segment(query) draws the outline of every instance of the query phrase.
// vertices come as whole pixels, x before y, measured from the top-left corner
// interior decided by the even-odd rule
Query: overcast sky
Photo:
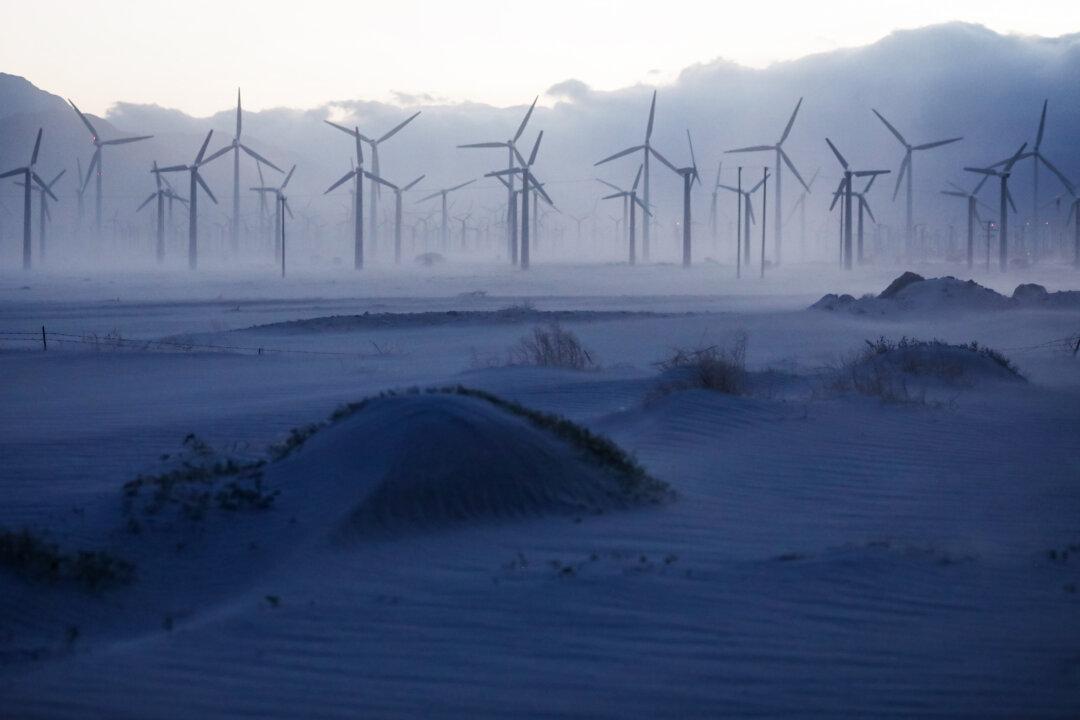
[[[426,94],[451,101],[470,100],[505,105],[522,103],[562,79],[577,78],[600,90],[640,83],[663,83],[688,65],[721,57],[756,67],[820,51],[872,42],[893,30],[955,20],[981,23],[996,31],[1055,36],[1080,30],[1080,3],[1045,0],[999,2],[995,0],[859,0],[692,2],[685,0],[547,0],[543,2],[402,0],[333,2],[326,0],[228,0],[64,0],[48,4],[2,0],[0,7],[0,71],[21,75],[47,90],[71,97],[85,109],[100,114],[116,101],[155,103],[203,116],[228,106],[237,86],[243,86],[246,107],[312,107],[334,99],[394,100],[395,93]]]

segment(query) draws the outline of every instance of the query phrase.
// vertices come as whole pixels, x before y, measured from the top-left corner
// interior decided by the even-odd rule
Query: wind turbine
[[[84,217],[84,198],[86,181],[84,178],[81,165],[81,158],[77,158],[77,177],[75,186],[75,190],[77,201],[77,221],[78,229],[81,230]],[[88,175],[85,177],[88,179]]]
[[[942,194],[956,197],[965,198],[967,205],[967,268],[972,269],[974,258],[974,240],[975,226],[978,221],[977,203],[982,201],[977,200],[977,195],[984,185],[989,179],[991,175],[984,175],[971,192],[965,191],[957,185],[951,182],[946,183],[953,189],[940,191]]]
[[[185,165],[175,165],[157,169],[162,173],[185,171],[189,173],[189,238],[188,255],[189,269],[193,270],[197,269],[198,215],[198,188],[201,186],[213,203],[217,205],[217,200],[201,176],[199,171],[201,167],[223,155],[231,149],[231,145],[227,145],[205,158],[206,151],[214,131],[210,129],[192,164]]]
[[[107,146],[119,145],[132,143],[152,138],[152,135],[121,138],[110,140],[101,140],[97,131],[89,120],[69,98],[68,102],[91,133],[91,140],[95,148],[92,159],[87,171],[86,179],[84,183],[84,189],[91,175],[95,175],[95,233],[100,238],[101,228],[102,200],[103,148]]]
[[[905,154],[900,167],[893,196],[894,202],[901,185],[906,176],[906,208],[905,239],[909,244],[913,239],[914,220],[913,215],[913,156],[915,151],[923,151],[947,145],[962,140],[963,136],[915,145],[910,144],[900,132],[876,109],[872,109],[873,113],[877,116],[890,132],[905,147]]]
[[[674,166],[658,153],[654,153],[664,164],[683,178],[683,248],[682,263],[684,267],[689,267],[691,263],[691,208],[690,193],[694,180],[700,182],[700,178],[696,164],[691,137],[688,129],[686,133],[692,162],[691,166],[679,168]]]
[[[172,200],[172,191],[164,182],[156,161],[154,161],[151,171],[154,175],[156,190],[148,196],[137,209],[136,213],[140,211],[156,198],[156,240],[155,253],[158,264],[163,261],[165,253],[165,199]]]
[[[719,161],[714,186],[711,192],[710,219],[710,234],[715,244],[717,238],[718,222],[718,195],[721,188],[720,183],[722,168],[722,161]]]
[[[802,185],[805,191],[809,193],[809,187],[802,178],[791,160],[782,147],[790,133],[804,98],[800,98],[797,103],[781,136],[775,145],[761,145],[739,148],[725,152],[730,153],[745,153],[767,151],[775,152],[775,171],[774,175],[775,185],[774,226],[774,236],[775,254],[777,265],[782,261],[782,242],[783,228],[781,220],[782,216],[782,165],[786,165]]]
[[[67,170],[61,170],[52,180],[44,186],[35,187],[31,186],[31,190],[40,194],[39,207],[39,255],[42,262],[44,261],[46,253],[47,223],[52,220],[49,208],[49,197],[57,198],[51,190]],[[21,187],[25,185],[24,181],[15,182],[16,185]]]
[[[39,127],[29,165],[0,174],[0,179],[23,174],[24,203],[23,214],[23,268],[28,271],[31,267],[31,255],[32,251],[31,236],[31,194],[32,184],[36,183],[42,190],[44,194],[51,196],[54,200],[59,200],[48,185],[34,171],[39,154],[43,130]]]
[[[1080,268],[1080,197],[1073,193],[1073,198],[1068,216],[1063,227],[1067,227],[1070,221],[1074,221],[1074,267]]]
[[[364,262],[363,217],[363,166],[362,137],[357,126],[353,131],[344,130],[353,137],[355,142],[356,164],[343,176],[325,191],[324,195],[329,193],[346,182],[350,179],[354,179],[353,204],[354,240],[354,268],[358,270],[363,268]],[[340,129],[340,126],[334,125]]]
[[[512,170],[516,167],[515,162],[516,143],[524,132],[538,101],[538,95],[527,111],[516,132],[512,138],[504,142],[488,142],[459,145],[458,148],[507,148],[508,154],[508,170]],[[505,179],[508,193],[508,204],[507,215],[509,254],[512,264],[518,265],[518,253],[516,233],[516,206],[513,174],[509,174]]]
[[[554,207],[553,202],[544,189],[544,183],[540,182],[532,172],[532,167],[536,160],[544,131],[540,131],[534,144],[528,160],[522,157],[515,146],[512,150],[521,167],[492,172],[485,175],[498,177],[506,175],[511,176],[519,173],[522,177],[521,200],[522,204],[521,221],[521,240],[520,261],[522,270],[526,270],[530,267],[529,219],[530,193],[534,193],[543,198],[548,205]],[[534,223],[534,233],[536,232]]]
[[[637,192],[638,185],[642,177],[643,165],[640,164],[630,191],[620,191],[603,197],[602,199],[611,199],[622,198],[629,206],[628,244],[629,248],[628,262],[632,266],[636,264],[636,209],[639,205],[646,215],[652,215],[646,203],[639,199]]]
[[[827,144],[843,168],[843,178],[837,192],[842,193],[844,200],[844,218],[843,263],[845,269],[851,270],[853,261],[852,212],[851,201],[854,193],[852,183],[853,177],[874,177],[878,175],[889,174],[889,170],[852,170],[848,162],[832,142],[826,137]]]
[[[785,225],[789,224],[796,211],[798,211],[800,216],[800,251],[801,259],[805,259],[806,241],[806,200],[813,187],[820,172],[820,167],[816,170],[790,211],[788,217],[785,221]]]
[[[402,212],[402,195],[406,192],[411,189],[425,177],[425,175],[420,176],[403,187],[400,187],[380,177],[373,173],[365,172],[365,175],[374,182],[388,187],[395,193],[395,214],[394,237],[395,245],[394,249],[395,255],[395,264],[400,264],[401,254],[401,234]]]
[[[864,213],[869,215],[870,219],[876,224],[876,219],[873,214],[866,197],[878,175],[873,174],[861,192],[850,191],[850,196],[856,198],[859,204],[857,223],[857,263],[862,265],[864,256]],[[832,204],[829,208],[831,212],[838,201],[845,196],[847,180],[845,176],[834,193]]]
[[[642,165],[644,174],[643,199],[645,205],[651,207],[649,158],[650,154],[659,155],[651,145],[651,137],[654,125],[657,92],[654,90],[652,98],[644,140],[643,144],[631,147],[618,152],[595,163],[594,167],[639,151],[643,151],[643,161]],[[646,218],[643,224],[642,253],[643,260],[648,262],[650,250],[650,224]]]
[[[379,144],[387,140],[413,121],[421,113],[418,111],[375,140],[359,132],[358,127],[352,130],[327,120],[324,122],[350,135],[356,135],[362,140],[370,145],[372,152],[371,172],[376,176],[380,176],[380,167],[378,150]],[[370,196],[369,203],[369,234],[373,253],[377,252],[377,204],[378,187],[376,183]]]
[[[1012,206],[1014,213],[1016,209],[1008,189],[1008,181],[1013,167],[1022,157],[1028,143],[1024,143],[1014,155],[1002,163],[998,163],[988,168],[964,167],[966,171],[999,178],[1000,182],[1000,221],[999,236],[1000,270],[1003,272],[1007,271],[1008,250],[1008,224],[1007,205]],[[996,168],[1003,165],[1002,171]]]
[[[743,245],[744,249],[740,256],[747,267],[750,267],[750,253],[751,225],[756,222],[753,210],[752,195],[765,184],[765,177],[748,190],[720,183],[720,188],[733,192],[741,196],[744,203],[744,209],[742,221]],[[739,238],[736,238],[738,246]]]
[[[234,254],[238,252],[239,246],[240,204],[240,151],[242,150],[257,161],[260,165],[264,164],[279,172],[283,172],[280,168],[241,142],[242,120],[241,93],[238,87],[237,96],[236,121],[236,129],[234,137],[229,147],[233,152],[233,210],[231,222],[231,249]]]
[[[250,190],[262,193],[269,193],[275,196],[274,232],[275,236],[275,256],[283,259],[284,249],[284,212],[288,212],[290,219],[293,215],[284,192],[296,168],[294,163],[280,186],[262,186],[249,188]]]
[[[467,186],[475,182],[475,179],[447,188],[439,190],[417,201],[419,203],[441,196],[441,217],[440,240],[442,249],[446,250],[448,247],[448,215],[447,196],[451,193]]]

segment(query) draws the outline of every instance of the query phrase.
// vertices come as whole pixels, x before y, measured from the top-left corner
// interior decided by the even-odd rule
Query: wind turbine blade
[[[290,181],[297,166],[294,164],[286,176],[281,186],[280,185],[280,190],[284,190]]]
[[[849,167],[848,163],[844,157],[832,142],[829,138],[826,138],[826,142],[844,169],[847,170]]]
[[[927,143],[915,146],[911,149],[918,151],[931,149],[957,142],[963,139],[963,137],[956,137],[945,140]]]
[[[538,101],[538,95],[536,97],[526,113],[515,134],[512,143],[516,143],[523,133],[526,127]]]
[[[1034,148],[1036,153],[1039,151],[1044,134],[1046,117],[1047,112],[1048,100],[1044,100],[1044,104],[1042,110]]]
[[[450,188],[446,190],[447,193],[452,192],[465,187],[477,181],[473,179]]]
[[[232,144],[223,147],[196,164],[199,166],[208,164],[211,162],[224,155],[232,149]]]
[[[442,195],[442,190],[435,192],[416,201],[417,204],[424,202],[428,200],[436,198]]]
[[[31,173],[33,181],[40,187],[42,192],[46,193],[55,200],[59,201],[57,197],[53,192],[49,186],[35,171]]]
[[[765,151],[771,151],[775,149],[775,146],[769,145],[757,145],[755,146],[751,146],[723,151],[726,153],[724,154],[758,152]]]
[[[66,173],[66,169],[62,169],[47,185],[51,188],[56,185],[60,178]]]
[[[27,172],[27,168],[20,168],[9,171],[0,174],[0,179],[4,179],[22,174],[23,176]]]
[[[374,182],[388,187],[395,191],[399,188],[397,186],[382,178],[368,171],[364,171],[364,175]]]
[[[208,146],[212,136],[214,130],[210,130],[207,135],[195,159],[194,165],[200,164]]]
[[[679,173],[679,169],[677,168],[662,155],[650,145],[648,148],[648,150],[652,155],[658,159],[665,165],[674,172]]]
[[[756,219],[754,215],[753,208],[753,204],[748,197],[745,204],[746,206],[746,213],[751,224],[756,224]]]
[[[157,192],[151,193],[149,197],[140,205],[138,207],[136,211],[137,212],[141,211],[146,206],[157,197]]]
[[[618,192],[620,193],[615,193],[600,197],[602,200],[615,199],[620,198],[625,196],[629,196],[630,193],[622,192]]]
[[[599,161],[594,163],[594,167],[603,164],[641,150],[646,146],[643,145],[637,145],[616,153]]]
[[[872,221],[876,224],[877,222],[875,216],[874,216],[869,204],[864,197],[860,196],[860,202],[863,208],[867,213]]]
[[[909,166],[911,161],[911,152],[906,153],[903,161],[902,161],[896,184],[894,188],[893,200],[895,200],[898,195],[902,182],[906,174],[909,170]]]
[[[98,134],[96,130],[89,120],[70,99],[67,99],[81,120],[91,133],[94,142],[96,143],[98,136]]]
[[[1075,189],[1072,183],[1047,159],[1040,153],[1036,157],[1060,180],[1063,185],[1071,194],[1075,195]]]
[[[875,109],[871,110],[882,122],[896,138],[898,141],[906,147],[908,147],[908,143],[897,129],[879,112]]]
[[[624,190],[616,185],[605,180],[598,178],[594,178],[599,182],[619,192],[625,192]]]
[[[510,146],[510,143],[506,142],[484,142],[482,143],[476,143],[460,145],[456,146],[459,148],[504,148]]]
[[[871,175],[869,180],[863,190],[861,194],[865,194],[869,192],[880,173],[876,173]]]
[[[423,180],[426,175],[421,175],[411,182],[402,188],[401,189],[401,193],[406,192],[409,190],[422,180]]]
[[[1027,146],[1027,143],[1024,143],[1017,152],[1016,154],[1009,159],[1005,166],[1005,172],[1010,172],[1015,163],[1019,161],[1022,157]]]
[[[127,144],[149,139],[153,137],[151,134],[146,136],[138,136],[102,141],[100,145],[120,145]]]
[[[407,125],[419,115],[422,111],[418,111],[400,123],[375,141],[376,144],[380,143],[388,139],[398,132]]]
[[[185,171],[189,170],[191,168],[187,165],[175,165],[173,166],[169,166],[158,168],[158,173],[163,173]]]
[[[641,207],[643,211],[647,216],[652,217],[653,214],[642,200],[635,195],[633,197],[633,201]]]
[[[524,168],[509,168],[489,172],[484,174],[487,177],[499,177],[511,175],[524,173]]]
[[[39,154],[42,139],[43,129],[39,128],[36,138],[31,158],[30,165],[33,166],[36,164]]]
[[[632,191],[636,191],[642,174],[643,169],[643,165],[639,165],[639,167],[634,180],[632,187]]]
[[[969,167],[964,167],[963,169],[968,172],[971,172],[983,174],[987,176],[997,176],[999,173],[993,170],[989,169]]]
[[[875,177],[878,175],[890,174],[892,172],[888,170],[863,170],[861,171],[856,171],[851,174],[856,177],[868,177],[872,176]]]
[[[241,94],[240,88],[238,88],[237,95],[236,125],[235,139],[239,141],[242,130],[242,117]]]
[[[329,187],[323,194],[328,194],[349,180],[354,178],[356,174],[355,171],[350,171],[343,176]]]
[[[646,143],[648,143],[651,138],[654,125],[657,91],[654,90],[651,103],[646,134]]]
[[[246,153],[253,158],[257,160],[260,164],[264,164],[274,169],[279,172],[284,172],[283,170],[244,144],[240,144],[239,147]]]
[[[544,189],[543,183],[538,182],[536,178],[530,174],[532,181],[531,188],[536,190],[540,194],[541,198],[545,200],[550,207],[555,207],[553,202]]]
[[[782,145],[787,138],[792,128],[804,98],[800,98],[793,112],[777,145]]]
[[[333,122],[329,120],[324,119],[324,123],[328,124],[328,125],[348,134],[355,137],[358,135],[358,132]]]
[[[695,154],[691,136],[688,128],[686,132],[687,136],[689,149],[691,157],[692,165],[696,174],[697,170],[697,166]]]
[[[947,180],[946,184],[955,191],[960,193],[965,197],[969,194],[965,192],[963,188],[958,185],[957,184]]]
[[[292,211],[287,198],[283,197],[282,199],[283,205],[290,218],[290,219],[294,218],[293,211]]]
[[[535,161],[537,156],[538,151],[543,135],[543,131],[540,131],[537,137],[531,152],[528,163],[527,162],[527,167],[531,167]]]
[[[214,203],[214,204],[218,204],[216,198],[197,170],[194,170],[194,176],[197,182],[207,194]]]
[[[833,195],[833,200],[829,208],[830,212],[834,209],[836,204],[842,196],[845,188],[846,183],[846,179],[842,178],[839,184],[837,189]]]
[[[746,193],[751,196],[754,193],[763,186],[765,182],[765,178],[764,177]]]
[[[982,176],[982,177],[977,184],[971,194],[973,195],[977,195],[984,185],[990,178],[991,174],[987,174]]]
[[[740,191],[737,187],[731,186],[724,184],[718,184],[717,186],[718,188],[741,194],[745,193],[745,191]]]
[[[800,175],[790,158],[781,148],[779,153],[783,161],[807,192],[809,192],[810,188]]]
[[[966,199],[969,197],[967,193],[950,190],[941,190],[941,194],[958,197]]]

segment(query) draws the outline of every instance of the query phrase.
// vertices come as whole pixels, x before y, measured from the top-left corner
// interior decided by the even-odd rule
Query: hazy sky
[[[544,2],[399,0],[333,2],[326,0],[88,0],[41,3],[0,0],[0,71],[23,75],[45,89],[70,97],[86,109],[101,114],[115,101],[155,103],[201,116],[227,107],[238,85],[244,87],[245,105],[254,110],[273,106],[312,107],[332,99],[393,100],[396,92],[505,105],[525,102],[554,83],[572,77],[601,89],[667,81],[685,66],[721,57],[755,67],[837,47],[867,44],[897,29],[955,20],[978,22],[998,31],[1055,36],[1080,30],[1080,3],[1057,0],[859,0],[692,2],[685,0],[548,0]]]

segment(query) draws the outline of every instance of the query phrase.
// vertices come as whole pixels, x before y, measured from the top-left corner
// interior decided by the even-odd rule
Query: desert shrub
[[[578,370],[582,370],[594,365],[591,355],[583,346],[574,333],[561,327],[557,321],[534,327],[531,335],[521,339],[510,351],[510,364],[565,368]]]
[[[952,344],[937,340],[926,341],[903,336],[897,342],[883,336],[875,340],[866,340],[863,348],[834,367],[827,380],[827,387],[834,392],[851,392],[879,398],[887,402],[925,402],[925,386],[914,394],[908,382],[916,378],[930,378],[943,381],[947,384],[960,384],[965,382],[970,368],[963,358],[963,353],[970,353],[986,359],[1005,370],[1012,376],[1022,379],[1022,375],[1008,358],[996,350],[980,346],[977,342]]]
[[[111,586],[129,583],[134,577],[134,566],[129,562],[102,551],[79,551],[73,554],[62,552],[56,544],[46,541],[25,529],[20,531],[0,530],[0,566],[5,568],[28,580],[55,582],[71,582],[93,592]]]
[[[723,348],[716,345],[689,350],[681,348],[675,349],[671,356],[655,364],[668,378],[662,382],[656,391],[657,396],[688,389],[704,389],[731,395],[745,394],[747,385],[746,356],[749,336],[744,332],[738,332],[729,346]]]
[[[142,474],[123,485],[125,511],[131,513],[137,504],[145,515],[156,515],[170,507],[176,507],[183,516],[193,520],[203,519],[213,505],[225,510],[262,510],[271,506],[279,491],[268,492],[262,485],[262,470],[266,460],[240,460],[219,455],[213,448],[192,433],[183,440],[183,452],[179,455],[176,466],[157,474]],[[226,478],[234,478],[226,486],[218,488],[218,483]]]

